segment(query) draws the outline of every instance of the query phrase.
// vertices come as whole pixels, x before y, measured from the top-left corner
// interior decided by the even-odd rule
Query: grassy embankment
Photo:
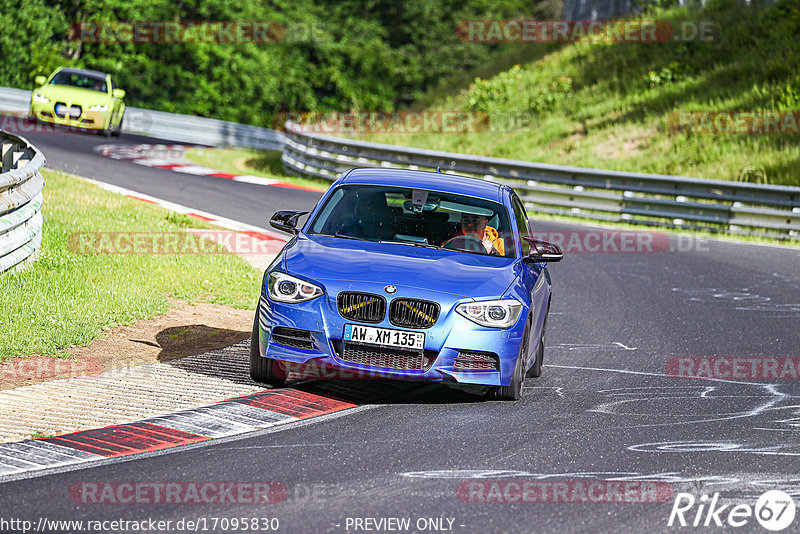
[[[73,345],[86,345],[113,326],[151,317],[169,310],[169,298],[216,303],[244,309],[254,309],[261,275],[237,257],[229,254],[97,254],[76,253],[77,247],[69,238],[77,233],[98,232],[179,232],[188,228],[212,228],[203,222],[109,192],[59,172],[45,171],[44,235],[41,257],[23,272],[0,275],[0,361],[12,357],[36,354],[67,356],[64,350]]]
[[[359,136],[372,141],[564,165],[792,185],[800,185],[800,133],[773,134],[679,133],[668,128],[668,117],[674,111],[800,111],[800,39],[800,0],[786,0],[759,10],[732,1],[710,1],[702,12],[680,8],[652,11],[641,16],[645,20],[669,20],[679,29],[682,23],[712,22],[711,41],[637,43],[615,42],[581,42],[558,45],[523,44],[519,46],[540,47],[541,57],[486,79],[477,78],[467,87],[428,98],[430,110],[477,111],[491,115],[518,114],[524,120],[510,131],[473,133],[386,133]]]

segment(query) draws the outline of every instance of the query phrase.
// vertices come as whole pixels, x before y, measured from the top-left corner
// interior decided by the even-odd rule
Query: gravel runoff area
[[[45,436],[52,436],[84,429],[102,427],[203,406],[230,398],[264,390],[264,386],[251,381],[248,374],[249,339],[225,348],[174,360],[105,371],[93,375],[50,381],[0,392],[0,442],[10,442]]]

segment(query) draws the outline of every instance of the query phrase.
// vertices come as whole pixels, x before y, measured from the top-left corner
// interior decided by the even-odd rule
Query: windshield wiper
[[[434,249],[441,249],[441,247],[434,245],[426,243],[417,242],[403,241],[390,240],[388,241],[379,241],[379,243],[383,243],[400,244],[412,246],[419,247]]]
[[[333,237],[345,239],[358,240],[364,240],[364,239],[348,235],[343,234],[336,232],[338,233],[333,234]]]

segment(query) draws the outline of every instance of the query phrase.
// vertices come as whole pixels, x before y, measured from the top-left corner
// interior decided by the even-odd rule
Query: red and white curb
[[[290,388],[284,388],[260,392],[234,398],[208,406],[152,417],[135,422],[27,441],[0,444],[0,477],[18,475],[23,473],[161,450],[250,432],[354,408],[359,405],[333,396],[317,394]]]
[[[198,148],[208,149],[208,147],[187,145],[140,144],[136,145],[107,144],[97,146],[94,150],[105,156],[118,160],[129,161],[135,164],[187,174],[213,177],[265,186],[270,186],[319,192],[320,189],[311,188],[277,180],[258,176],[230,173],[195,164],[184,159],[183,154],[187,149]],[[161,156],[154,158],[153,153]]]

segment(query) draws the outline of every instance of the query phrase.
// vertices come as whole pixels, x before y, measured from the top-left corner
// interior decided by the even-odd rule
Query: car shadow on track
[[[486,398],[482,391],[471,392],[455,389],[439,383],[435,383],[405,380],[391,380],[383,378],[342,378],[331,380],[316,369],[304,370],[298,374],[289,374],[289,380],[284,387],[342,400],[360,405],[371,404],[457,404],[485,402]],[[217,378],[223,377],[237,384],[256,385],[250,378],[248,370],[249,352],[249,339],[220,349],[183,358],[173,359],[166,357],[161,361],[191,373]],[[187,332],[180,329],[163,332],[159,343],[163,348],[187,336]],[[272,389],[269,385],[257,384],[267,389]],[[226,337],[223,335],[215,335],[211,338]],[[239,332],[222,332],[233,335]]]
[[[358,404],[458,404],[482,402],[486,400],[485,395],[468,392],[452,388],[442,384],[411,381],[376,379],[366,379],[362,380],[313,380],[294,383],[289,387],[325,396],[330,396]]]

